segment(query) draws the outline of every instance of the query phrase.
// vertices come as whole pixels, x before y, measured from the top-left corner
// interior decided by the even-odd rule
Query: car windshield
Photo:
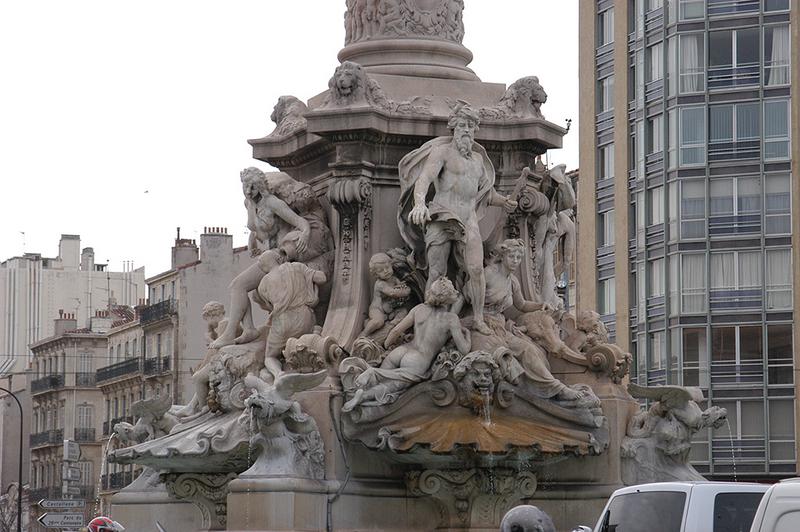
[[[720,493],[716,495],[714,505],[714,525],[713,532],[747,532],[749,531],[758,506],[763,496],[763,493]]]
[[[658,491],[633,493],[617,496],[612,500],[604,516],[600,532],[680,532],[686,498],[686,494],[682,492]]]

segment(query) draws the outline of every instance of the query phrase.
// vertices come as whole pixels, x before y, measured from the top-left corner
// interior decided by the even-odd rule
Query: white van
[[[592,532],[748,532],[762,497],[770,486],[761,484],[702,481],[704,482],[672,482],[645,484],[618,489],[611,496]],[[799,532],[800,528],[793,528],[792,532]],[[575,530],[591,530],[586,527]]]
[[[784,480],[774,485],[767,490],[758,507],[750,532],[800,532],[800,478],[793,478]]]

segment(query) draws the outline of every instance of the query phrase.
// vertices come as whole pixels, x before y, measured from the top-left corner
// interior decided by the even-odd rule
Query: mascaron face
[[[517,270],[522,262],[523,256],[522,250],[518,249],[513,249],[506,252],[503,257],[503,263],[506,268],[513,272]]]
[[[454,138],[459,139],[466,135],[471,139],[474,139],[476,128],[474,122],[464,118],[459,118],[456,122],[453,130]]]

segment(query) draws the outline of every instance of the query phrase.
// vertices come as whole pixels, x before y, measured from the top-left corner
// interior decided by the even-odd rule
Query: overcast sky
[[[179,225],[185,238],[198,238],[204,226],[227,226],[237,245],[246,245],[246,222],[239,179],[239,169],[255,164],[266,170],[267,165],[252,159],[247,139],[262,137],[274,128],[268,117],[279,95],[292,94],[305,100],[325,90],[344,40],[343,17],[345,0],[48,0],[0,1],[0,219],[0,261],[27,251],[55,257],[60,233],[81,234],[83,246],[94,247],[98,263],[109,261],[113,270],[121,270],[123,261],[133,261],[151,276],[169,268],[170,248]],[[538,75],[550,98],[542,110],[548,119],[562,126],[569,117],[574,121],[563,150],[551,152],[550,161],[578,167],[578,0],[466,0],[464,44],[475,54],[471,67],[483,81],[509,83],[525,75]]]

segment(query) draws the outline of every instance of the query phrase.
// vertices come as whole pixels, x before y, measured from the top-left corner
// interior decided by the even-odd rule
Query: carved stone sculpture
[[[457,301],[458,294],[447,277],[441,277],[429,286],[425,302],[414,307],[390,332],[386,340],[386,345],[392,345],[400,335],[413,326],[414,336],[413,340],[392,350],[384,359],[379,368],[370,367],[360,358],[347,358],[341,362],[340,371],[353,396],[342,408],[347,413],[362,403],[375,404],[387,404],[395,401],[399,393],[411,385],[424,379],[433,361],[448,341],[452,339],[459,352],[466,354],[470,348],[469,336],[461,326],[457,315],[448,309]]]
[[[485,334],[492,334],[483,318],[485,291],[483,240],[478,226],[487,206],[503,207],[510,211],[517,207],[516,201],[501,196],[494,188],[494,169],[484,149],[473,140],[481,120],[476,111],[464,102],[459,102],[452,111],[448,125],[454,136],[433,139],[404,157],[399,164],[401,192],[398,225],[402,236],[412,250],[411,260],[419,269],[428,271],[428,285],[448,272],[448,264],[453,261],[461,275],[456,281],[456,286],[463,286],[463,292],[472,307],[475,330]],[[436,189],[432,201],[427,199],[432,185]]]
[[[245,401],[246,410],[240,421],[247,424],[252,435],[251,448],[258,454],[255,463],[242,475],[275,476],[287,476],[303,478],[323,479],[325,452],[317,424],[313,417],[303,412],[299,403],[291,399],[295,393],[315,388],[325,380],[327,372],[323,370],[313,373],[285,373],[278,377],[273,386],[254,376],[245,377],[245,385],[255,391]]]
[[[556,532],[555,526],[549,515],[535,506],[527,505],[520,505],[508,511],[501,521],[500,532]]]
[[[280,97],[274,108],[270,118],[276,125],[275,130],[267,136],[270,137],[284,137],[293,133],[306,127],[307,122],[304,116],[308,109],[305,103],[293,96],[289,95],[285,95]]]
[[[390,114],[413,115],[430,115],[431,98],[416,97],[409,101],[396,102],[388,98],[378,82],[367,75],[361,65],[351,61],[344,61],[338,66],[329,82],[329,91],[320,109],[358,107],[372,107]]]
[[[463,0],[348,0],[345,16],[346,45],[366,40],[384,38],[423,37],[431,39],[440,39],[461,43],[464,35],[463,14],[464,4]]]
[[[709,427],[718,428],[726,421],[727,411],[723,408],[712,406],[703,411],[697,404],[704,400],[701,389],[694,387],[662,386],[644,387],[632,383],[627,386],[632,397],[654,401],[651,407],[632,416],[628,423],[627,436],[622,442],[623,482],[628,485],[652,482],[705,480],[688,462],[693,434]]]
[[[481,118],[487,120],[533,119],[545,119],[541,112],[541,107],[547,100],[547,95],[535,75],[521,78],[510,85],[501,99],[495,106],[480,108]]]
[[[164,484],[169,494],[177,499],[191,501],[200,509],[203,517],[204,526],[209,530],[226,530],[227,518],[227,504],[228,486],[231,480],[235,479],[237,475],[233,473],[204,474],[200,473],[189,473],[185,474],[164,474]]]
[[[286,174],[281,172],[267,174],[256,168],[251,167],[242,171],[241,175],[250,232],[249,247],[253,256],[259,256],[259,243],[266,245],[267,250],[258,261],[236,277],[231,284],[231,305],[228,325],[220,337],[211,344],[212,349],[235,343],[247,343],[256,339],[258,333],[253,323],[248,293],[257,289],[262,279],[274,268],[286,261],[299,261],[330,276],[332,239],[327,223],[327,217],[311,188],[307,185],[296,181]],[[236,337],[236,328],[241,325],[244,332]]]
[[[337,366],[341,350],[336,340],[330,337],[323,337],[318,334],[305,334],[297,338],[290,338],[287,342],[283,352],[285,371],[293,373],[313,373]]]
[[[177,417],[169,412],[172,405],[171,397],[165,394],[154,398],[136,401],[131,406],[131,415],[139,417],[135,425],[125,422],[121,422],[114,425],[113,429],[122,444],[131,444],[140,443],[147,440],[153,440],[169,433],[178,422]]]
[[[385,252],[374,255],[370,260],[369,267],[370,272],[376,279],[373,289],[373,295],[368,312],[368,318],[360,335],[369,337],[383,327],[389,321],[402,320],[408,312],[405,305],[411,293],[410,287],[401,281],[395,276],[392,266],[392,260]]]
[[[574,324],[565,339],[566,344],[575,351],[586,351],[591,348],[599,345],[608,344],[609,340],[607,328],[600,318],[600,316],[597,312],[590,310],[580,310],[574,318]]]

